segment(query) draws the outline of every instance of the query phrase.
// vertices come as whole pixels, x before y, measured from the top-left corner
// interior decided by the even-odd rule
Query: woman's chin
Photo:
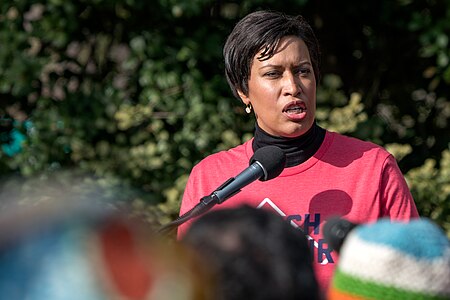
[[[294,124],[289,124],[292,126],[290,126],[281,132],[280,136],[282,136],[288,138],[295,138],[299,137],[303,135],[312,127],[312,123],[307,125],[303,123],[296,123]]]

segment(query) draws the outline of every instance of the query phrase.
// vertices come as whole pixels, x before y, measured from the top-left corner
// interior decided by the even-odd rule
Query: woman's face
[[[293,36],[288,36],[281,39],[274,56],[269,59],[261,61],[256,58],[261,54],[259,53],[253,58],[248,86],[249,90],[248,95],[238,92],[244,104],[251,104],[255,113],[259,127],[271,135],[291,138],[301,136],[309,130],[314,122],[316,105],[316,83],[313,69],[308,49],[305,43],[300,38]]]

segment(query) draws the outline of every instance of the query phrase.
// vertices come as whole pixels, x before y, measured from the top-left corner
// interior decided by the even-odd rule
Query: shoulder
[[[388,151],[381,146],[370,141],[363,140],[353,137],[344,135],[339,133],[327,131],[327,135],[329,135],[332,140],[333,148],[343,151],[350,152],[366,152],[377,153],[386,156],[390,155]]]
[[[232,148],[214,153],[207,156],[194,166],[194,170],[207,168],[209,169],[214,168],[218,168],[224,166],[231,168],[236,165],[240,165],[244,163],[248,164],[252,153],[249,153],[249,149],[251,149],[251,140],[242,144]]]
[[[374,164],[383,165],[392,155],[385,149],[381,146],[369,141],[365,141],[357,138],[348,136],[334,132],[327,131],[326,141],[328,139],[329,147],[324,159],[336,161],[340,161],[347,164],[353,162],[363,161],[368,164]]]

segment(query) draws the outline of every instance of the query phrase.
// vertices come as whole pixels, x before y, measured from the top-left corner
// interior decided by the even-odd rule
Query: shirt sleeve
[[[191,173],[189,177],[184,191],[182,200],[181,202],[180,211],[179,215],[181,216],[186,213],[191,209],[192,209],[194,205],[192,192],[193,193],[194,191],[193,186],[195,186],[194,182],[195,180],[195,176]],[[177,239],[181,239],[184,235],[187,230],[187,229],[192,221],[190,220],[180,225],[179,226],[177,230]]]
[[[382,199],[381,217],[388,217],[392,220],[406,221],[412,218],[417,218],[419,215],[415,203],[405,179],[395,159],[391,154],[385,160],[381,176],[380,185],[380,195]]]

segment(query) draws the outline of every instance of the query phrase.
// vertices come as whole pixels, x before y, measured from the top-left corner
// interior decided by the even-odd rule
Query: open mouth
[[[290,103],[283,108],[283,112],[290,114],[299,114],[304,112],[307,110],[306,107],[305,103],[300,101],[298,101]]]

